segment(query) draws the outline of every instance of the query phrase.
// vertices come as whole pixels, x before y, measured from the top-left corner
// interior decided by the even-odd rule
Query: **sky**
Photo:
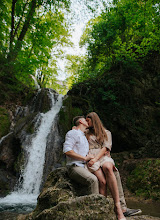
[[[72,21],[72,27],[74,30],[72,33],[71,41],[74,43],[74,47],[68,47],[64,48],[64,50],[65,54],[78,55],[85,55],[86,51],[86,50],[84,47],[80,48],[79,46],[79,42],[84,30],[87,23],[90,19],[94,17],[94,14],[89,11],[86,6],[82,3],[84,1],[80,0],[72,0],[71,9],[72,13],[70,14],[70,18]],[[64,59],[58,59],[59,75],[58,73],[57,79],[60,80],[65,80],[68,76],[66,72],[65,71],[65,66],[66,60]],[[93,6],[97,9],[96,12],[97,15],[100,14],[102,8],[102,4],[100,4],[100,0],[97,0],[97,2],[99,2],[97,6],[96,3],[91,3],[95,5]],[[106,0],[106,3],[111,2],[111,0]]]
[[[82,48],[79,47],[79,43],[81,35],[83,34],[83,30],[85,26],[85,23],[82,23],[78,24],[73,25],[75,26],[74,29],[75,29],[72,34],[71,41],[73,42],[74,46],[72,47],[68,47],[64,48],[64,52],[65,54],[78,55],[84,55],[86,53],[86,49],[84,47]],[[59,74],[57,78],[59,80],[65,80],[67,77],[67,73],[66,75],[65,68],[66,61],[65,59],[61,60],[63,59],[58,59],[58,66],[60,70],[59,69]]]

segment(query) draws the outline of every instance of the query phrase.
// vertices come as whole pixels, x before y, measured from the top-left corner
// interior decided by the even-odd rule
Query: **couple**
[[[125,216],[129,216],[134,215],[141,212],[140,210],[134,210],[126,208],[126,205],[122,188],[121,181],[118,170],[115,167],[114,162],[110,155],[112,144],[111,132],[105,129],[102,124],[98,116],[95,112],[87,114],[86,120],[83,116],[78,116],[73,119],[73,122],[77,129],[70,130],[66,135],[64,146],[63,150],[67,157],[67,165],[69,173],[70,178],[84,185],[90,185],[91,193],[96,194],[101,194],[107,197],[107,191],[106,186],[108,185],[112,195],[114,201],[115,211],[118,220],[125,220]]]

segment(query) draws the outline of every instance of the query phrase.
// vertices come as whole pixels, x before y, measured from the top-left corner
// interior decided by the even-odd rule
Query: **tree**
[[[54,56],[59,55],[57,48],[54,54],[53,48],[62,45],[69,44],[67,38],[69,35],[67,24],[64,17],[64,12],[69,9],[70,0],[56,0],[58,1],[50,0],[52,1],[44,0],[11,0],[13,1],[2,0],[0,3],[1,10],[0,13],[0,20],[1,32],[0,36],[1,40],[0,44],[1,72],[1,76],[14,79],[15,77],[22,81],[27,79],[30,80],[29,75],[35,73],[36,69],[48,66],[50,62],[51,57]]]
[[[100,16],[95,19],[91,20],[87,27],[81,41],[81,45],[86,44],[88,49],[88,66],[90,66],[90,71],[92,75],[102,75],[105,71],[110,70],[113,65],[118,62],[128,63],[130,62],[139,62],[143,63],[148,55],[154,51],[160,52],[160,35],[159,22],[160,24],[159,8],[160,6],[159,1],[147,0],[123,0],[119,1],[114,1],[115,5],[106,9]]]

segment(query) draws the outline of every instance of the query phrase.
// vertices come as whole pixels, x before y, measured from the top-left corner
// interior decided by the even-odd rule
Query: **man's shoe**
[[[126,212],[123,213],[125,217],[133,216],[138,214],[142,213],[141,209],[131,209],[127,208]]]

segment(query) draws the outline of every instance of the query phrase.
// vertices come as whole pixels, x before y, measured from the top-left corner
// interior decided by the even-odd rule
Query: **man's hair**
[[[74,126],[78,126],[79,124],[79,122],[81,118],[86,118],[83,116],[77,116],[73,118],[73,124]]]

